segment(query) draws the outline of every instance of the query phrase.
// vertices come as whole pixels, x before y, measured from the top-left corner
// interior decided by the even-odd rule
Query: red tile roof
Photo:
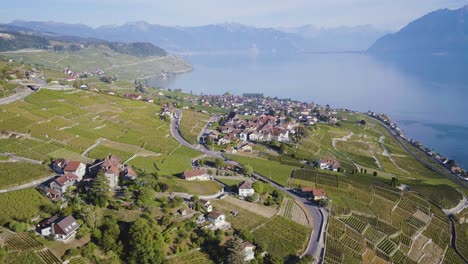
[[[73,172],[75,172],[77,170],[81,163],[80,161],[69,161],[64,169],[64,171]]]
[[[55,179],[55,182],[62,186],[66,184],[65,183],[71,180],[75,180],[75,182],[78,178],[77,176],[72,173],[67,173]]]
[[[305,187],[301,189],[302,192],[307,193],[312,193],[312,194],[314,197],[319,196],[326,196],[326,194],[325,190],[321,189],[318,189],[310,187]]]
[[[115,166],[113,165],[104,173],[107,174],[111,174],[118,175],[120,174],[120,170]]]
[[[206,171],[202,170],[196,169],[198,170],[193,170],[185,171],[183,174],[184,178],[190,178],[198,176],[201,176],[205,174],[205,172]]]

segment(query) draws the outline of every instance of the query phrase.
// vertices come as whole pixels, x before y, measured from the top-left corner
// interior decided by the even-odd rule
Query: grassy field
[[[181,120],[179,128],[183,137],[189,142],[193,144],[198,144],[197,140],[199,135],[207,123],[211,119],[207,114],[199,112],[188,110],[183,110],[183,114]]]
[[[75,52],[49,52],[49,51],[25,53],[14,53],[4,54],[5,57],[17,60],[21,59],[26,63],[31,63],[51,69],[60,71],[69,66],[74,71],[79,71],[101,69],[108,73],[116,75],[119,79],[130,80],[147,76],[157,75],[163,71],[170,72],[174,72],[190,70],[190,66],[181,59],[175,56],[169,55],[162,57],[149,57],[141,58],[115,52],[109,48],[101,46],[90,46]]]
[[[41,206],[52,203],[34,188],[26,189],[0,194],[0,207],[1,217],[8,220],[13,219],[28,221],[39,214]]]
[[[15,186],[23,184],[31,181],[53,175],[53,171],[49,168],[43,165],[39,165],[30,163],[6,162],[2,162],[0,165],[0,189],[4,189]]]
[[[297,169],[297,167],[290,166],[281,164],[277,162],[259,158],[252,157],[248,157],[236,155],[231,155],[230,158],[235,161],[240,163],[243,165],[251,165],[254,171],[266,177],[271,179],[280,184],[284,186],[287,186],[291,173],[293,169]]]
[[[181,179],[175,176],[160,176],[160,181],[168,184],[170,192],[184,192],[192,194],[203,195],[207,195],[214,194],[220,191],[222,187],[217,183],[213,181],[189,181]]]
[[[235,205],[227,201],[221,200],[212,200],[212,203],[215,209],[222,212],[226,215],[226,220],[231,223],[234,228],[240,230],[249,230],[249,231],[263,223],[268,219],[255,213]],[[231,213],[231,211],[237,211],[238,214],[235,218]]]

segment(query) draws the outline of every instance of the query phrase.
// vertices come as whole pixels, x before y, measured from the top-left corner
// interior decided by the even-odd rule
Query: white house
[[[246,197],[250,196],[254,194],[254,190],[252,187],[252,183],[248,181],[245,181],[241,183],[238,188],[238,192],[240,197]]]
[[[321,159],[317,161],[319,168],[323,170],[338,171],[338,170],[340,167],[341,166],[339,161],[334,159]]]
[[[56,240],[61,241],[67,241],[76,234],[78,229],[80,225],[73,216],[70,215],[65,217],[59,218],[54,216],[39,223],[37,227],[37,231],[42,235],[47,237],[53,235]]]
[[[213,225],[214,227],[218,228],[222,227],[225,223],[225,215],[217,211],[213,211],[209,213],[207,217],[209,222],[210,221]]]
[[[212,212],[213,208],[210,202],[210,201],[202,199],[200,199],[200,202],[203,206],[207,213],[208,211],[208,213]]]
[[[194,170],[185,171],[182,176],[182,177],[187,180],[199,180],[201,181],[210,180],[210,177],[204,170],[198,169]]]
[[[247,131],[244,131],[239,134],[239,138],[243,141],[247,141],[248,139],[248,135]]]
[[[80,181],[83,179],[83,178],[86,172],[86,165],[82,163],[79,161],[69,161],[66,165],[63,171],[65,172],[63,173],[72,173],[77,176],[79,182]]]
[[[255,131],[249,134],[249,140],[252,141],[258,141],[259,139],[259,133],[256,131]]]
[[[277,137],[277,141],[280,142],[288,142],[289,140],[289,130],[285,130],[281,132],[280,131]]]
[[[118,182],[120,173],[120,169],[115,166],[112,165],[104,174],[107,178],[109,182],[109,186],[111,189],[115,189],[118,185]]]
[[[255,258],[255,254],[254,249],[255,251],[255,246],[248,242],[244,242],[242,245],[242,254],[244,257],[244,261],[247,262],[254,259]]]

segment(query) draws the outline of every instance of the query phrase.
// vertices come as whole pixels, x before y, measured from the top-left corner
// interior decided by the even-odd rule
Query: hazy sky
[[[163,0],[27,0],[1,0],[0,21],[4,23],[17,19],[82,23],[93,26],[109,24],[122,24],[128,21],[144,20],[153,24],[174,25],[199,25],[215,23],[234,22],[258,26],[295,26],[309,24],[325,27],[348,26],[370,24],[380,28],[395,29],[403,26],[414,19],[434,10],[442,8],[457,8],[468,4],[468,0]]]

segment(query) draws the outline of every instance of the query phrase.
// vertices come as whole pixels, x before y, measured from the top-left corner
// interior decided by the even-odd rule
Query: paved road
[[[408,148],[403,140],[395,131],[391,129],[384,123],[380,120],[376,118],[374,118],[376,121],[380,123],[383,127],[387,129],[394,139],[399,143],[402,148],[410,154],[417,160],[427,168],[435,172],[436,173],[446,177],[454,182],[459,184],[462,186],[466,187],[467,183],[462,181],[459,177],[455,175],[449,170],[444,168],[442,169],[437,166],[434,166],[414,153],[411,149]]]
[[[462,193],[463,197],[463,198],[458,205],[453,208],[449,209],[443,209],[444,213],[447,215],[453,215],[457,214],[466,208],[468,208],[468,200]]]
[[[32,181],[28,183],[18,186],[13,187],[6,189],[0,190],[0,193],[4,193],[8,192],[15,191],[28,188],[33,187],[46,181],[52,178],[53,177],[55,177],[55,175],[51,175],[53,176],[48,176],[44,178]]]
[[[22,92],[9,96],[4,98],[0,98],[0,105],[7,104],[11,103],[15,101],[20,100],[26,97],[33,92],[31,89],[27,89]]]
[[[317,263],[322,263],[321,255],[322,256],[325,244],[325,237],[324,232],[329,213],[324,209],[319,207],[315,204],[301,197],[297,194],[289,189],[282,186],[257,173],[252,175],[262,180],[294,198],[296,202],[310,213],[313,229],[308,246],[303,255],[310,255],[317,259]],[[182,111],[175,109],[176,117],[171,120],[171,134],[179,143],[186,147],[203,152],[206,156],[210,156],[218,158],[222,158],[232,165],[241,166],[236,161],[226,160],[222,153],[209,150],[203,147],[196,147],[188,142],[180,135],[180,131],[178,129],[180,120],[182,117]]]

